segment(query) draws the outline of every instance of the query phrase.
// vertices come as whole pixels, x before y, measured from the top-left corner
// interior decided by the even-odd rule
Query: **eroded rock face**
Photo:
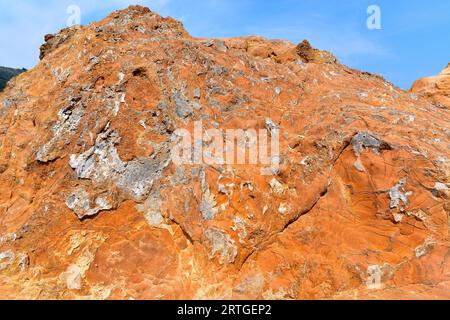
[[[339,64],[331,54],[312,48],[306,41],[299,45],[255,37],[227,39],[200,39],[191,37],[176,20],[161,17],[145,7],[133,7],[112,13],[105,20],[48,37],[39,66],[23,74],[0,97],[0,298],[189,299],[416,298],[450,298],[449,209],[449,119],[447,109],[438,107],[433,99],[404,92],[377,76],[351,69]],[[195,121],[201,121],[203,129],[267,129],[270,134],[280,131],[280,167],[263,176],[259,165],[196,164],[176,165],[169,156],[179,138],[175,130],[182,127],[193,133]]]
[[[447,66],[438,76],[423,78],[419,80],[415,83],[411,89],[412,92],[419,94],[423,96],[428,97],[438,106],[442,108],[448,108],[450,105],[450,62]]]

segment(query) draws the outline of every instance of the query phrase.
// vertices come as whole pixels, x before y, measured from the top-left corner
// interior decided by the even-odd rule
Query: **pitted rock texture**
[[[46,37],[38,66],[20,76],[0,96],[0,298],[57,299],[241,299],[450,298],[449,177],[450,138],[448,109],[437,105],[427,94],[419,96],[400,90],[380,77],[343,66],[330,54],[313,48],[306,41],[299,45],[285,41],[251,37],[227,39],[193,39],[178,21],[160,16],[146,8],[135,6],[116,12],[101,21]],[[260,165],[174,165],[169,154],[177,142],[176,128],[194,129],[193,122],[202,120],[203,129],[280,129],[281,168],[272,176],[261,175]]]

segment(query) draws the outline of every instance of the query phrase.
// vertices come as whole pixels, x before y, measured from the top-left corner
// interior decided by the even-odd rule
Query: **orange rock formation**
[[[41,51],[41,62],[33,69],[21,75],[0,94],[0,298],[53,299],[293,299],[450,298],[449,187],[450,130],[449,126],[448,71],[434,80],[422,80],[412,90],[420,95],[402,91],[378,76],[344,67],[329,53],[313,49],[307,41],[299,45],[284,41],[250,37],[227,39],[193,39],[178,21],[160,16],[146,8],[133,6],[86,26],[67,29],[47,37]],[[192,128],[192,122],[201,120],[206,128],[280,128],[280,169],[272,176],[261,175],[261,167],[249,165],[175,165],[170,158],[176,128]]]
[[[439,106],[443,108],[449,107],[450,103],[450,62],[447,66],[438,76],[420,79],[412,87],[411,91],[422,95],[428,97],[432,100]]]

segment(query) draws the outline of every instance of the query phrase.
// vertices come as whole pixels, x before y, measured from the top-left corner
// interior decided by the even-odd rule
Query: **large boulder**
[[[134,6],[111,14],[103,20],[49,37],[38,66],[22,75],[0,95],[0,298],[55,299],[207,299],[241,298],[254,299],[355,298],[450,298],[449,226],[449,109],[439,108],[433,100],[403,91],[380,77],[340,65],[331,54],[312,48],[308,41],[298,45],[285,41],[251,37],[228,39],[201,39],[190,36],[178,21],[162,17],[148,9]],[[204,161],[176,163],[172,153],[181,137],[179,132],[203,134],[205,138],[191,141],[207,149],[213,139],[205,129],[261,130],[267,138],[279,137],[279,154],[268,164],[250,164],[249,156],[240,164]],[[248,140],[240,146],[248,149],[255,144]]]

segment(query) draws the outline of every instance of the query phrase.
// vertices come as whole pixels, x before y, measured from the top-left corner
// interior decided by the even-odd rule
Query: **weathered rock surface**
[[[415,83],[411,89],[412,92],[416,93],[429,98],[434,101],[436,105],[442,108],[448,108],[450,105],[450,62],[447,66],[438,76],[423,78],[419,80]]]
[[[162,17],[141,6],[115,12],[102,21],[47,37],[38,66],[22,75],[0,95],[0,298],[63,299],[197,299],[250,298],[254,299],[351,298],[450,298],[449,179],[450,136],[448,100],[439,100],[446,108],[436,105],[434,92],[425,89],[420,96],[402,91],[380,77],[341,66],[332,55],[312,48],[306,41],[298,46],[289,42],[252,37],[228,39],[200,39],[191,37],[177,20]],[[170,158],[176,128],[189,128],[199,119],[205,128],[280,128],[281,167],[275,176],[263,176],[258,165],[175,165]]]

